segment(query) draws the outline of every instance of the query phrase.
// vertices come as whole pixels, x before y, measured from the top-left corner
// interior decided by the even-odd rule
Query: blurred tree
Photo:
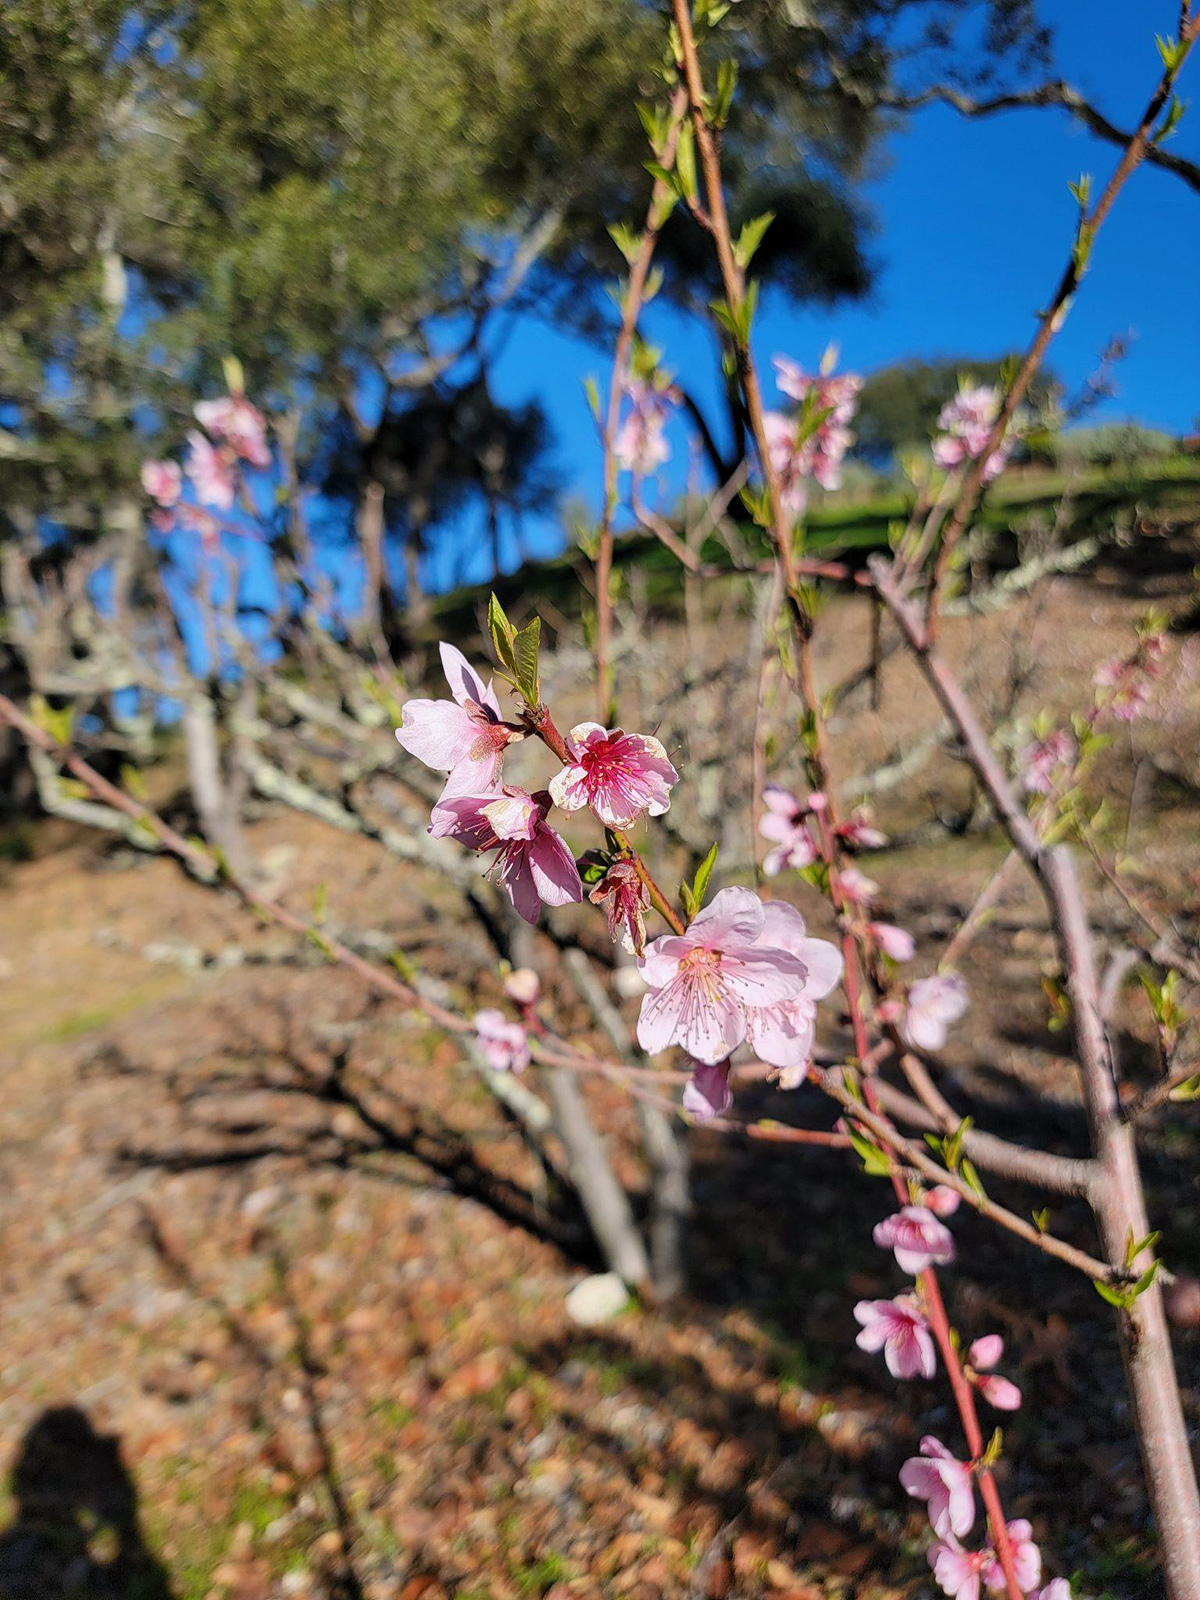
[[[855,422],[855,455],[877,467],[887,466],[902,449],[927,446],[936,431],[938,414],[957,389],[961,380],[979,384],[995,384],[1000,380],[1004,359],[937,358],[931,361],[913,358],[883,368],[868,376],[860,393]],[[1040,411],[1061,389],[1052,372],[1043,372],[1031,390],[1030,404]]]
[[[611,312],[596,289],[617,265],[605,224],[638,213],[648,180],[635,101],[657,95],[664,28],[659,6],[628,0],[588,8],[549,0],[192,0],[182,7],[106,0],[11,0],[0,15],[0,267],[0,485],[9,526],[28,528],[42,514],[80,534],[132,537],[138,500],[132,486],[147,443],[172,448],[190,424],[190,397],[220,385],[220,357],[235,350],[254,390],[282,421],[304,476],[330,461],[330,429],[340,437],[338,478],[361,534],[379,519],[411,541],[410,580],[421,535],[400,433],[429,438],[454,391],[486,392],[492,326],[521,307],[538,306],[593,327]],[[882,122],[853,96],[814,95],[852,69],[857,83],[902,56],[942,75],[988,36],[987,62],[1019,69],[1044,46],[1029,0],[741,0],[712,45],[738,59],[742,84],[726,139],[735,217],[777,211],[757,265],[792,294],[829,297],[863,292],[870,278],[855,187]],[[502,419],[491,401],[456,406],[457,423],[475,417],[483,432],[463,446],[473,461],[496,460],[496,436],[505,437],[504,497],[488,470],[468,472],[432,505],[481,494],[489,515],[521,503],[511,471],[532,469],[545,426],[532,414]],[[680,225],[663,242],[679,293],[708,295],[693,235]]]

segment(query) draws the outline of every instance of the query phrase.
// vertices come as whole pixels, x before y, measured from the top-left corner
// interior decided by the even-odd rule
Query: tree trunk
[[[685,1132],[673,1118],[657,1106],[638,1100],[636,1104],[651,1192],[650,1235],[651,1288],[655,1303],[663,1303],[682,1293],[686,1286],[686,1236],[691,1207],[688,1155]],[[578,989],[619,1055],[645,1065],[648,1060],[636,1045],[602,979],[584,951],[576,948],[565,951],[563,960]]]
[[[650,1284],[650,1265],[627,1195],[617,1179],[603,1143],[594,1126],[576,1073],[566,1068],[550,1068],[545,1075],[557,1131],[565,1146],[571,1178],[609,1269],[618,1275],[630,1289],[645,1294]]]
[[[242,831],[239,809],[223,776],[213,701],[205,695],[195,694],[186,703],[182,714],[190,789],[206,841],[221,852],[234,875],[249,880],[253,865]]]

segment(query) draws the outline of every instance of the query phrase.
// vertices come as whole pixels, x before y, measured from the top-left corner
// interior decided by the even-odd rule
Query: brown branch
[[[813,735],[808,760],[817,786],[826,793],[830,810],[821,814],[832,900],[839,911],[845,909],[839,886],[833,830],[835,795],[829,771],[825,722],[813,680],[810,644],[813,624],[799,586],[792,524],[784,513],[778,475],[771,459],[759,382],[749,344],[745,276],[736,259],[726,210],[718,155],[708,115],[688,0],[672,0],[678,59],[684,75],[708,205],[704,221],[713,234],[731,325],[740,330],[733,342],[737,376],[755,440],[760,468],[765,481],[770,533],[784,584],[799,652],[800,690],[811,715]],[[965,1376],[959,1351],[948,1324],[933,1269],[921,1274],[934,1332],[973,1459],[982,1457],[983,1441],[973,1391]],[[980,1463],[977,1478],[1009,1600],[1022,1600],[1012,1543],[994,1474]],[[869,1055],[856,941],[849,929],[843,939],[844,958],[843,987],[854,1030],[855,1049],[860,1061]],[[895,1177],[896,1197],[903,1203],[904,1185]]]
[[[1143,1272],[1152,1262],[1145,1249],[1132,1262],[1125,1261],[1130,1244],[1151,1235],[1132,1127],[1120,1108],[1115,1071],[1104,1021],[1104,1008],[1083,896],[1073,857],[1066,845],[1046,847],[1007,780],[973,708],[952,670],[934,649],[928,624],[898,589],[888,563],[877,556],[869,564],[879,592],[891,610],[943,710],[957,728],[968,757],[1010,839],[1038,881],[1049,909],[1071,1004],[1077,1062],[1099,1174],[1090,1197],[1109,1260]],[[1200,1500],[1160,1285],[1152,1280],[1141,1295],[1116,1315],[1138,1434],[1171,1600],[1200,1600]]]
[[[1164,1105],[1178,1089],[1200,1076],[1200,1060],[1193,1058],[1188,1064],[1175,1070],[1158,1084],[1147,1090],[1125,1108],[1125,1117],[1132,1122],[1137,1122],[1149,1116]]]
[[[962,1148],[976,1165],[1001,1177],[1071,1196],[1089,1196],[1097,1169],[1091,1159],[1063,1156],[1017,1144],[973,1127],[963,1137]],[[890,1114],[910,1126],[933,1133],[952,1135],[961,1127],[962,1119],[934,1088],[936,1099],[919,1096],[915,1099],[881,1078],[876,1078],[875,1088],[881,1103]]]
[[[926,1150],[900,1133],[887,1118],[874,1112],[846,1088],[839,1072],[817,1069],[815,1075],[822,1088],[883,1144],[893,1151],[924,1181],[951,1188],[977,1212],[1035,1247],[1082,1272],[1092,1280],[1124,1279],[1125,1273],[1049,1234],[1040,1232],[1033,1224],[979,1193],[959,1175],[949,1171],[931,1158]]]
[[[670,190],[664,179],[656,177],[651,195],[646,221],[630,271],[629,280],[623,301],[621,323],[615,347],[602,439],[604,455],[603,478],[603,504],[595,569],[596,633],[596,657],[600,719],[607,723],[613,698],[612,664],[611,659],[612,621],[611,578],[614,540],[613,517],[617,501],[618,466],[614,444],[635,330],[647,286],[664,209]],[[656,157],[667,172],[673,167],[679,130],[686,103],[686,92],[679,87],[671,101],[671,129],[666,147]]]
[[[945,104],[968,118],[983,117],[1009,110],[1032,108],[1052,108],[1065,110],[1097,137],[1127,148],[1135,134],[1119,127],[1071,85],[1061,79],[983,99],[975,99],[949,84],[934,84],[917,93],[877,92],[839,73],[835,87],[827,92],[841,94],[867,109],[915,111],[933,104]],[[1150,145],[1144,158],[1149,163],[1175,175],[1200,194],[1200,165],[1157,145]]]

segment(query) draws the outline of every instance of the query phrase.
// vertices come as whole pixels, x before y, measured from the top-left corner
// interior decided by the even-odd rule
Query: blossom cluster
[[[262,470],[271,467],[272,457],[263,414],[240,392],[197,403],[193,412],[203,431],[193,430],[188,436],[188,449],[183,468],[172,460],[149,460],[143,463],[141,477],[146,494],[163,510],[169,511],[180,504],[185,472],[200,506],[228,512],[235,504],[241,464]]]
[[[942,1219],[954,1214],[960,1202],[958,1193],[944,1184],[880,1222],[872,1234],[877,1245],[892,1250],[899,1268],[916,1279],[913,1291],[887,1300],[861,1300],[853,1309],[860,1328],[855,1342],[866,1352],[882,1352],[889,1372],[898,1379],[933,1378],[937,1364],[936,1340],[926,1309],[921,1275],[929,1268],[955,1259],[954,1238]],[[983,1592],[1004,1593],[1007,1585],[999,1555],[990,1542],[975,1551],[963,1545],[974,1529],[977,1516],[974,1479],[981,1463],[959,1461],[941,1441],[929,1434],[921,1440],[920,1453],[904,1462],[899,1481],[909,1495],[925,1504],[934,1540],[928,1552],[928,1562],[943,1593],[955,1600],[979,1600]],[[1003,1339],[993,1334],[976,1339],[964,1353],[962,1373],[984,1400],[999,1411],[1019,1409],[1023,1397],[1015,1384],[993,1371],[1003,1356]],[[1070,1600],[1070,1586],[1060,1578],[1041,1588],[1042,1558],[1028,1521],[1019,1518],[1006,1524],[1014,1572],[1022,1593],[1032,1600]]]
[[[795,520],[803,514],[807,503],[807,485],[810,480],[829,490],[840,488],[843,459],[855,436],[850,429],[863,379],[851,373],[835,377],[823,370],[815,375],[806,374],[799,364],[784,355],[773,358],[780,392],[798,403],[796,412],[769,411],[763,416],[771,464],[779,483],[781,508]]]
[[[636,954],[645,989],[637,1029],[640,1046],[652,1054],[678,1045],[691,1057],[695,1068],[683,1104],[701,1118],[729,1108],[729,1058],[746,1042],[776,1071],[784,1088],[799,1085],[811,1065],[817,1004],[842,977],[842,955],[832,943],[809,936],[801,913],[783,902],[763,902],[750,888],[724,888],[692,916],[689,925],[646,944],[644,918],[652,897],[637,856],[592,854],[582,862],[593,884],[590,899],[605,906],[611,934]],[[443,642],[439,651],[451,698],[407,700],[395,736],[405,750],[446,777],[432,810],[429,832],[493,857],[492,868],[520,916],[534,923],[542,908],[582,900],[581,866],[548,818],[555,807],[568,813],[588,809],[610,833],[667,811],[678,775],[657,738],[585,721],[551,744],[566,757],[546,789],[533,793],[504,781],[503,764],[508,747],[542,726],[531,714],[519,723],[505,722],[493,681],[485,681],[456,648]],[[497,1070],[522,1070],[529,1060],[525,1030],[489,1009],[475,1016],[476,1033],[484,1055]],[[861,816],[844,825],[864,845],[883,841]]]
[[[630,734],[589,722],[575,726],[566,740],[567,761],[545,789],[533,793],[502,781],[503,758],[508,746],[525,738],[526,728],[504,721],[493,681],[484,682],[457,648],[442,642],[439,652],[452,699],[411,699],[404,704],[397,740],[404,749],[446,777],[445,787],[433,807],[429,832],[435,837],[451,837],[474,852],[494,853],[493,867],[521,917],[535,923],[542,907],[581,901],[583,884],[575,857],[547,818],[555,805],[568,812],[588,807],[607,828],[629,827],[643,814],[660,815],[670,806],[670,792],[679,777],[660,742],[652,736]]]
[[[1051,795],[1060,789],[1075,767],[1079,753],[1078,744],[1072,731],[1061,727],[1032,740],[1022,748],[1017,757],[1017,767],[1024,789],[1030,794]]]
[[[802,871],[816,863],[820,854],[818,835],[829,807],[825,796],[818,792],[802,800],[785,788],[769,784],[762,792],[764,811],[758,830],[772,844],[762,864],[765,875],[774,876],[788,869]],[[888,998],[879,1006],[879,1020],[897,1025],[902,1037],[914,1050],[936,1051],[945,1044],[949,1025],[961,1018],[968,1008],[967,986],[959,974],[945,971],[910,983],[906,1005]],[[856,866],[843,864],[837,874],[837,889],[848,916],[882,956],[895,963],[908,962],[915,954],[915,940],[907,930],[882,920],[865,920],[880,887]],[[888,840],[860,810],[830,830],[844,850],[883,848]]]
[[[948,471],[981,457],[1000,412],[999,392],[993,386],[960,384],[955,396],[943,406],[938,418],[938,433],[933,444],[933,457],[937,464]],[[1004,438],[988,457],[983,480],[988,483],[999,474],[1007,463],[1012,447],[1012,439]]]
[[[666,425],[678,403],[678,393],[671,385],[633,378],[626,384],[624,394],[629,406],[615,433],[612,444],[613,454],[620,467],[638,477],[648,476],[669,460],[671,452],[665,433]]]
[[[1167,649],[1167,638],[1162,628],[1150,625],[1140,631],[1137,648],[1130,655],[1116,657],[1102,664],[1093,676],[1097,690],[1095,717],[1099,720],[1108,718],[1127,723],[1135,722],[1149,710],[1153,686],[1161,676]]]

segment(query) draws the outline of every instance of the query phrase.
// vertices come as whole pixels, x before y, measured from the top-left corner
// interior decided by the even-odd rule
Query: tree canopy
[[[0,472],[9,516],[47,516],[81,530],[101,527],[111,498],[131,484],[148,443],[178,445],[196,392],[219,385],[221,357],[238,354],[255,394],[277,413],[308,419],[300,454],[328,460],[323,434],[348,422],[359,446],[359,473],[386,478],[379,459],[396,423],[427,403],[437,414],[452,383],[486,387],[487,319],[531,303],[593,323],[607,313],[597,289],[618,266],[606,225],[639,212],[649,183],[636,102],[660,97],[665,20],[658,6],[626,0],[585,8],[550,0],[193,0],[181,8],[113,0],[13,0],[0,19],[0,119],[6,134],[0,196]],[[889,72],[899,45],[940,72],[956,56],[958,29],[990,28],[998,59],[1015,64],[1041,41],[1028,0],[829,0],[801,8],[785,0],[740,0],[718,34],[718,48],[738,61],[741,82],[724,152],[736,213],[777,212],[755,268],[795,294],[830,298],[861,293],[868,285],[867,223],[854,191],[882,123],[879,114],[830,91],[850,66],[857,80]],[[671,288],[708,295],[697,239],[681,225],[663,239]],[[513,470],[532,467],[540,419],[512,418]]]

